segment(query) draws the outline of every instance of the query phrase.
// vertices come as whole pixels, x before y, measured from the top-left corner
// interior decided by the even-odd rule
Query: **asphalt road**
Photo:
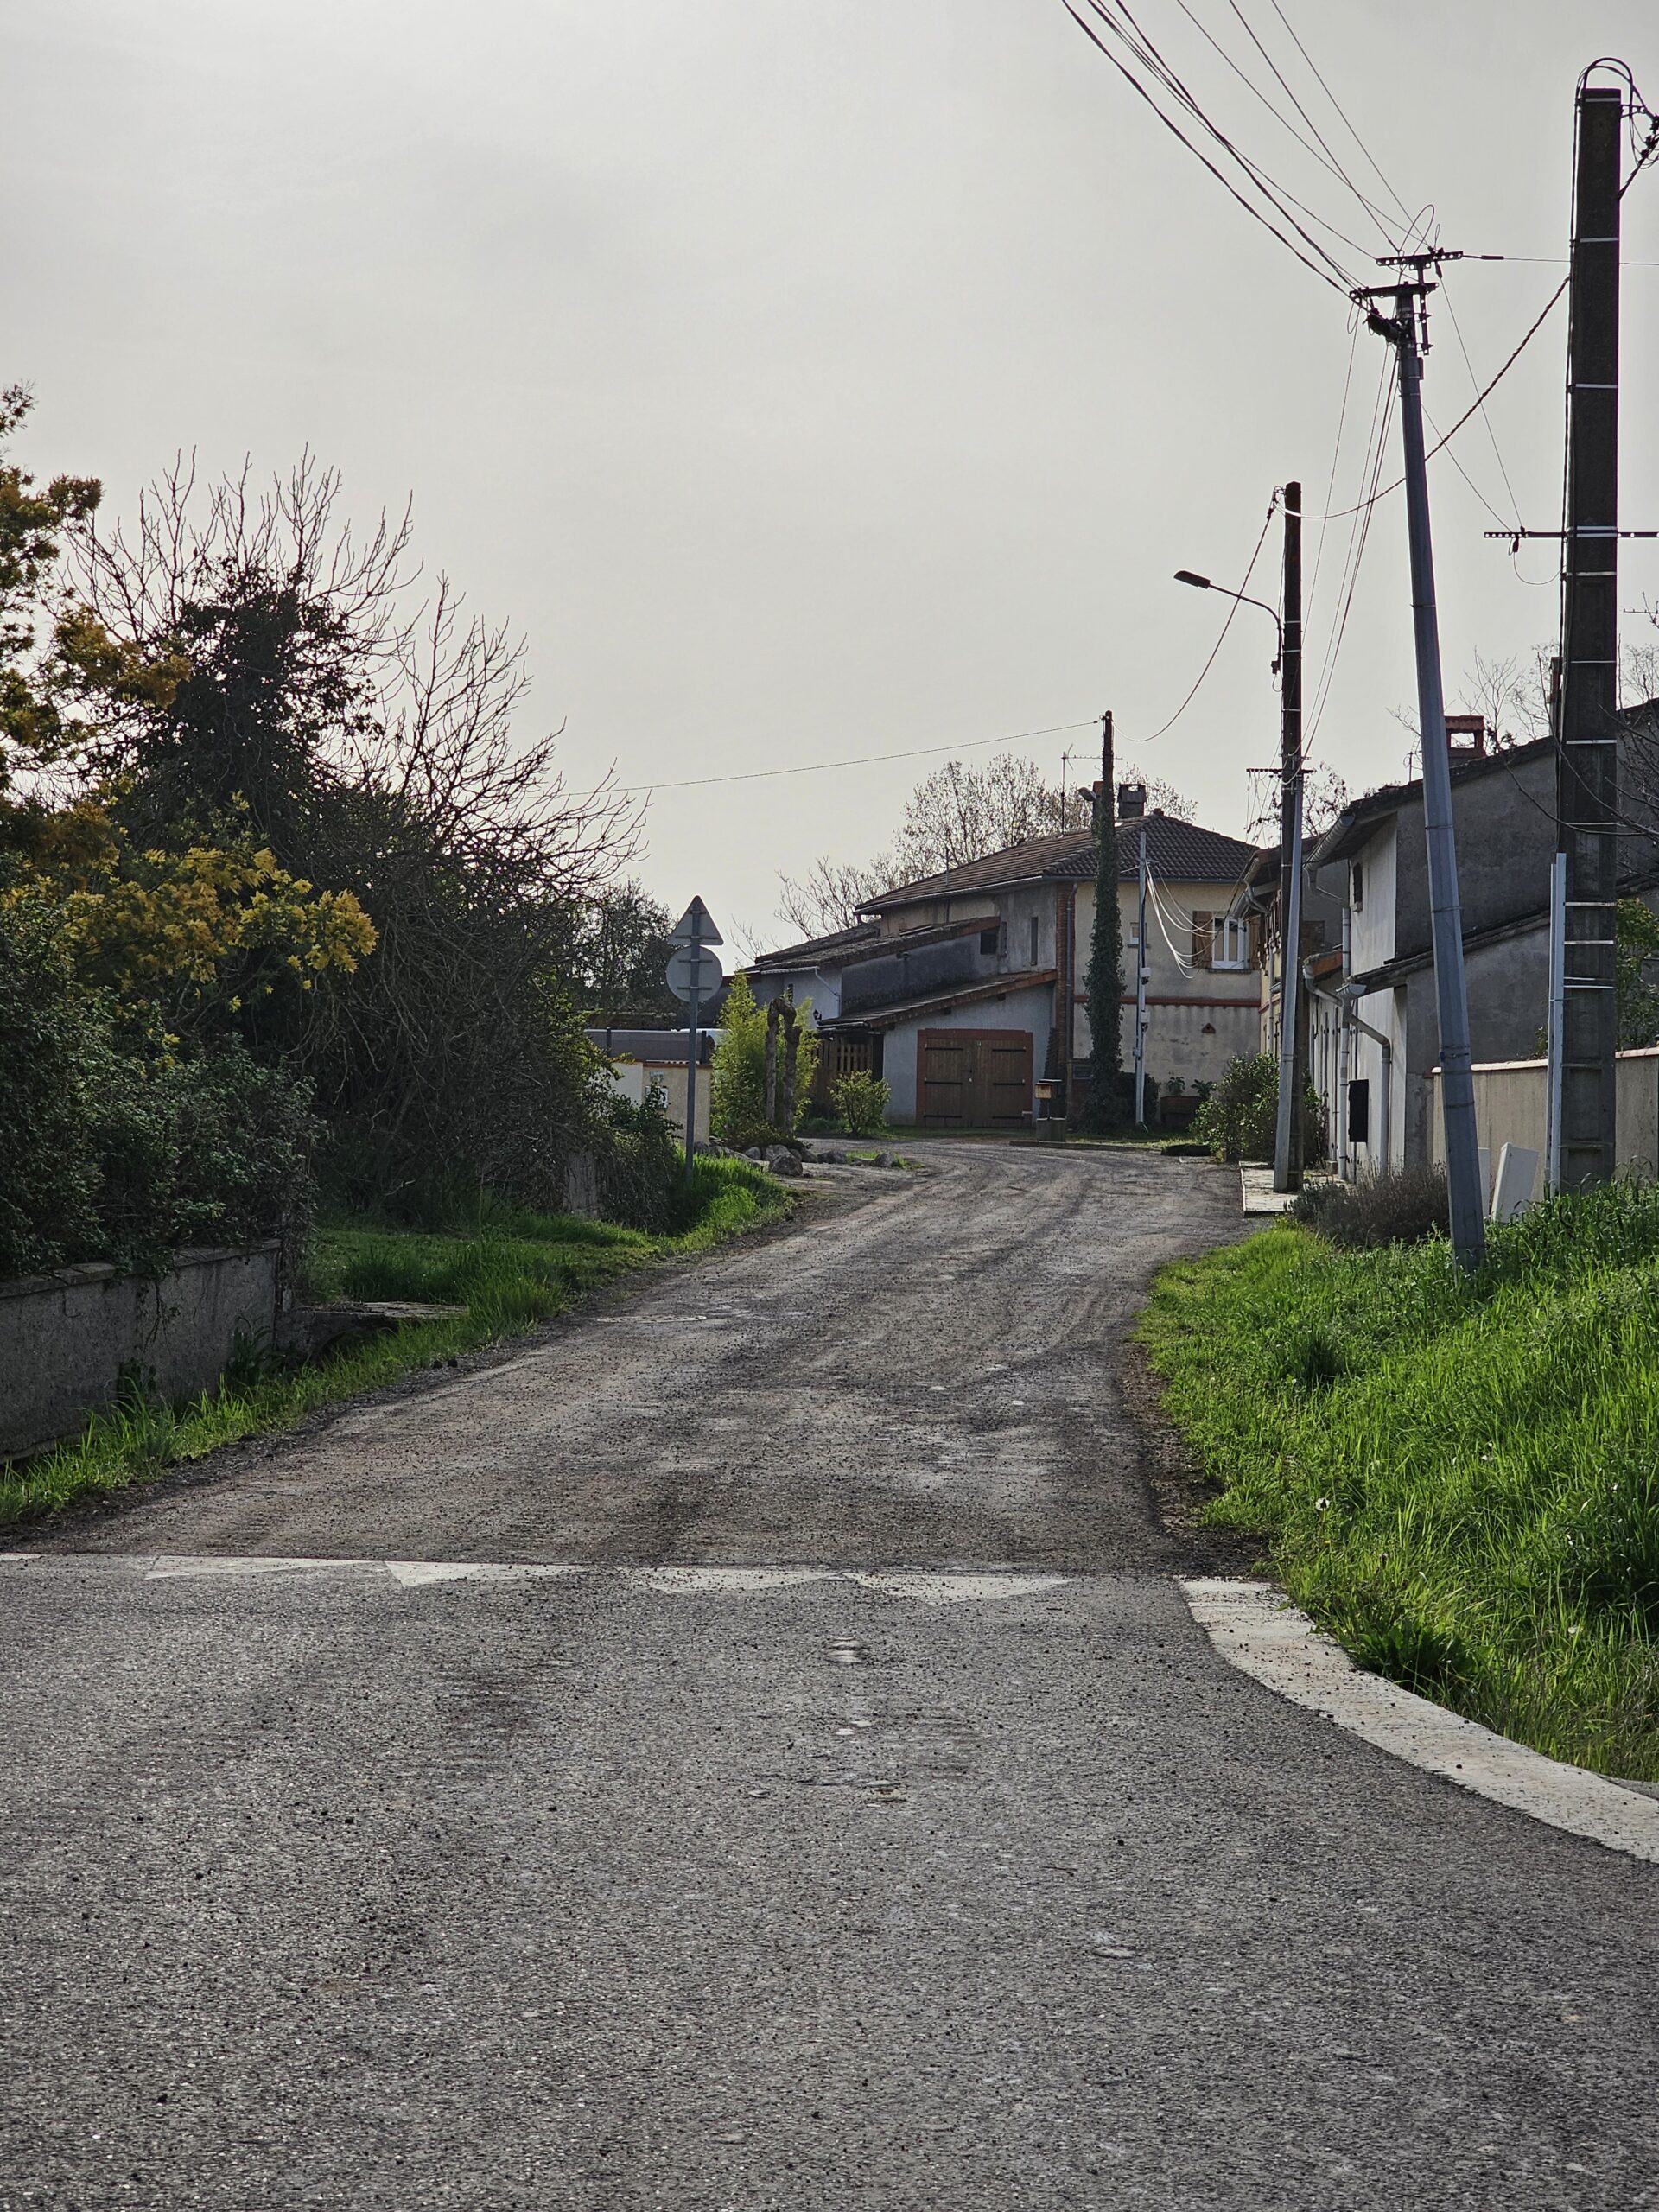
[[[426,1381],[268,1449],[227,1453],[122,1511],[50,1532],[1,1569],[0,2206],[637,2212],[967,2212],[967,2208],[1630,2208],[1659,2203],[1653,2072],[1656,1870],[1532,1822],[1389,1759],[1224,1665],[1191,1620],[1172,1577],[1201,1557],[1152,1510],[1143,1434],[1123,1398],[1122,1331],[1158,1259],[1237,1232],[1235,1192],[1204,1165],[937,1146],[925,1176],[868,1178],[827,1217],[676,1273],[489,1367]]]

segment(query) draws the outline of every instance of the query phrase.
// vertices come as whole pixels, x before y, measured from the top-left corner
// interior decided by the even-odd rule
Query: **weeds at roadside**
[[[1472,1282],[1456,1274],[1445,1240],[1338,1252],[1299,1227],[1279,1227],[1161,1274],[1141,1327],[1172,1416],[1219,1488],[1209,1517],[1266,1535],[1286,1589],[1362,1662],[1549,1754],[1632,1778],[1659,1778],[1659,1190],[1627,1184],[1536,1207],[1515,1224],[1491,1229],[1490,1262]]]

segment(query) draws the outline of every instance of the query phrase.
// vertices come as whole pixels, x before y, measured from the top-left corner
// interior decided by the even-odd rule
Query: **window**
[[[1363,910],[1363,868],[1362,861],[1355,861],[1351,867],[1351,906],[1355,912]]]
[[[1001,922],[981,930],[979,942],[981,954],[987,957],[995,957],[1001,950]]]
[[[1244,969],[1250,966],[1249,926],[1247,919],[1217,916],[1214,919],[1210,966],[1216,969]]]
[[[1029,919],[1028,966],[1034,969],[1039,963],[1039,918],[1033,914]]]

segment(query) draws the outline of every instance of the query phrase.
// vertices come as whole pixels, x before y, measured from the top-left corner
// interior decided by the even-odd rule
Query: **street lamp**
[[[1251,605],[1267,613],[1274,623],[1279,642],[1279,652],[1272,664],[1272,672],[1278,675],[1283,656],[1283,629],[1278,612],[1268,603],[1213,583],[1212,580],[1184,569],[1174,573],[1174,581],[1196,588],[1217,591],[1240,603]]]
[[[1174,580],[1193,588],[1212,590],[1268,613],[1274,624],[1278,650],[1271,669],[1276,677],[1282,669],[1281,796],[1281,965],[1279,1080],[1275,1135],[1274,1188],[1277,1192],[1297,1191],[1302,1185],[1299,982],[1302,877],[1301,625],[1300,591],[1300,486],[1286,485],[1285,620],[1273,606],[1185,569],[1176,572]]]

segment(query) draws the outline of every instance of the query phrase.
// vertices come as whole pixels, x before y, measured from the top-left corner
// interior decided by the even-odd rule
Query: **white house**
[[[850,1065],[872,1068],[888,1083],[895,1123],[946,1127],[1019,1127],[1033,1120],[1038,1082],[1053,1086],[1057,1107],[1078,1099],[1078,1073],[1092,1052],[1084,986],[1093,928],[1096,847],[1090,830],[1039,837],[871,899],[855,927],[763,956],[747,972],[758,1001],[786,991],[810,1000],[823,1034],[822,1087]],[[1118,903],[1125,950],[1121,1040],[1125,1065],[1133,1058],[1139,844],[1144,830],[1148,859],[1147,1070],[1159,1088],[1213,1080],[1236,1053],[1254,1050],[1257,1002],[1251,929],[1228,914],[1240,879],[1257,855],[1255,846],[1144,808],[1144,791],[1127,785],[1118,791]]]

